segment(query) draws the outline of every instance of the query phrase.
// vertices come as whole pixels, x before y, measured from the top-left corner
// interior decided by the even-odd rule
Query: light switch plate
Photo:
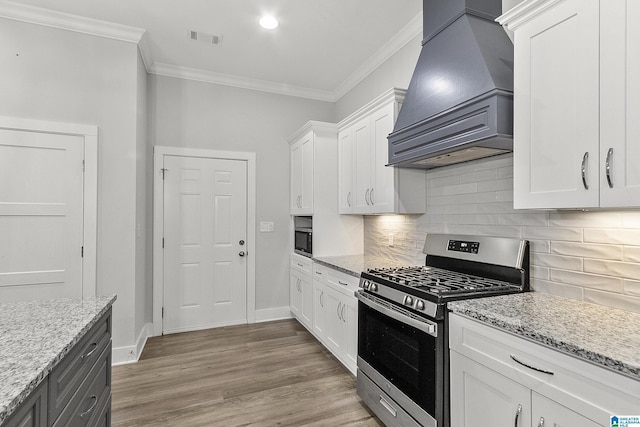
[[[260,232],[273,232],[274,230],[274,222],[260,222]]]

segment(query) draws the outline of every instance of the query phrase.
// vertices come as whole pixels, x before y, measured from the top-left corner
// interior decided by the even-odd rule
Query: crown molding
[[[565,0],[528,0],[520,3],[496,19],[499,24],[511,31],[515,31],[517,28],[533,19],[547,10]]]
[[[221,73],[212,72],[198,69],[168,64],[155,62],[152,66],[149,72],[153,74],[222,85],[240,88],[311,99],[323,101],[333,102],[333,97],[331,92],[262,80]]]
[[[220,73],[156,62],[153,60],[146,30],[138,28],[84,17],[19,3],[8,0],[0,0],[0,17],[13,20],[45,26],[137,44],[143,62],[148,73],[247,89],[330,102],[336,102],[415,37],[422,32],[422,11],[415,17],[334,90],[322,90]]]
[[[343,82],[333,93],[334,102],[338,100],[347,93],[401,49],[417,36],[422,34],[423,30],[423,13],[421,10],[416,16],[385,44]]]
[[[97,36],[138,44],[146,30],[138,28],[74,15],[10,1],[2,1],[0,4],[0,17],[8,19],[30,23]]]

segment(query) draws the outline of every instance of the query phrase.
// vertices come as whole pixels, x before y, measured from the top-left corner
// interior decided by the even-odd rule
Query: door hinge
[[[164,317],[164,307],[162,307],[162,312],[161,317]]]
[[[85,256],[84,255],[84,248],[82,245],[81,250],[81,257]]]
[[[82,160],[82,170],[84,173],[85,169],[85,160]]]
[[[163,236],[162,241],[162,247],[164,250],[165,244],[165,240]]]
[[[165,175],[168,170],[169,169],[163,168],[161,168],[160,171],[162,175],[162,179],[164,180],[165,179]]]

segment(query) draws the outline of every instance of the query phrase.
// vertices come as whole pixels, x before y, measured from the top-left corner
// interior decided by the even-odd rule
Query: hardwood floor
[[[228,327],[149,338],[139,363],[114,367],[112,375],[112,426],[265,426],[383,426],[381,422],[365,407],[356,394],[354,377],[307,331],[294,319],[272,322]]]

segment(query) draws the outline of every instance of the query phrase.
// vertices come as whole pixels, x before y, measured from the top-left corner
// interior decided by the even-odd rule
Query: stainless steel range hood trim
[[[512,141],[513,127],[512,114],[495,114],[496,110],[508,111],[512,112],[513,96],[512,92],[495,89],[437,115],[428,118],[389,135],[389,166],[428,168],[442,166],[446,164],[430,164],[424,160],[477,146],[491,149],[500,150],[488,155],[500,154],[512,151]],[[478,152],[478,157],[470,158],[461,161],[472,160],[488,156]]]

